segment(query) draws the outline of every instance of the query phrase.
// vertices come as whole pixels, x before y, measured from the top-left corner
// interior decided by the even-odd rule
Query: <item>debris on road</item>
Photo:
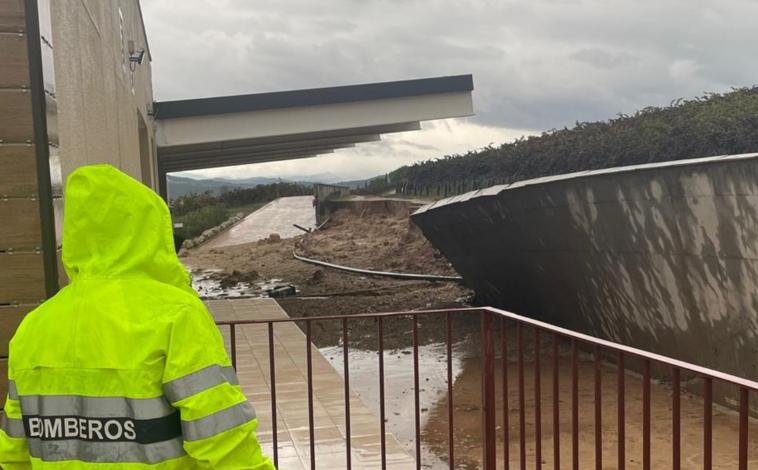
[[[311,229],[310,228],[306,228],[301,226],[297,224],[292,224],[294,227],[300,230],[301,230],[306,233],[311,233]]]
[[[348,273],[307,264],[292,258],[293,251],[308,258],[370,271],[412,272],[428,273],[435,276],[456,276],[457,274],[443,256],[433,248],[406,215],[367,212],[358,210],[342,209],[332,214],[328,224],[320,230],[290,238],[283,238],[274,233],[259,241],[236,246],[212,247],[203,246],[190,250],[182,257],[182,261],[196,272],[214,270],[213,279],[229,278],[229,282],[241,281],[240,273],[256,272],[259,277],[245,290],[242,285],[237,285],[241,295],[265,295],[266,290],[285,283],[296,287],[297,295],[277,299],[290,316],[308,316],[451,307],[469,304],[472,292],[458,283],[421,280],[410,281]],[[205,296],[224,295],[216,288],[204,291]],[[315,340],[320,341],[319,333],[314,328]],[[264,287],[259,286],[263,282],[268,284]]]
[[[290,284],[285,285],[278,285],[272,288],[267,291],[268,296],[272,298],[277,298],[293,296],[297,294],[297,291],[296,287]]]

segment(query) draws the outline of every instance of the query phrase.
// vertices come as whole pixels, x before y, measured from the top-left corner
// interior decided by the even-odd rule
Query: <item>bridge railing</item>
[[[735,421],[737,443],[733,460],[739,470],[747,470],[749,458],[750,401],[758,390],[757,382],[587,335],[494,308],[487,307],[256,320],[219,321],[217,325],[230,331],[232,364],[237,365],[236,340],[237,329],[243,325],[260,325],[268,330],[269,363],[274,462],[278,464],[278,449],[276,385],[275,328],[278,323],[293,322],[303,324],[306,357],[310,468],[315,469],[318,460],[314,424],[312,356],[313,324],[328,323],[340,329],[344,383],[345,468],[352,468],[351,439],[350,322],[375,320],[377,344],[377,374],[381,467],[387,468],[386,450],[385,321],[404,318],[410,322],[414,408],[414,448],[416,468],[422,468],[422,444],[419,355],[419,317],[438,317],[444,328],[445,360],[440,363],[446,374],[447,449],[443,457],[450,469],[456,468],[456,414],[454,388],[454,343],[458,340],[453,320],[468,317],[479,322],[477,337],[481,366],[481,459],[478,463],[483,469],[510,468],[526,469],[528,463],[536,468],[602,469],[609,452],[606,440],[615,443],[615,468],[625,469],[630,460],[645,470],[652,469],[651,424],[653,369],[657,377],[667,373],[672,391],[669,416],[655,415],[656,422],[668,421],[671,469],[679,470],[683,464],[682,425],[682,398],[696,380],[700,381],[699,398],[702,415],[699,450],[702,454],[701,468],[708,470],[714,466],[713,446],[714,384],[732,387],[737,400],[734,413],[727,417]],[[642,424],[633,428],[642,435],[639,455],[627,455],[627,420],[632,413]],[[592,437],[589,443],[582,437],[581,445],[593,447],[591,462],[580,450],[580,433],[588,431],[579,418],[580,400],[583,410],[591,409]],[[591,392],[580,395],[580,363],[586,363],[586,356],[592,357]],[[626,400],[629,389],[627,382],[630,377],[639,384],[642,397],[640,409],[631,409]],[[614,369],[615,401],[603,400],[603,377],[610,367]],[[568,406],[564,410],[561,389],[566,362],[570,370]],[[569,442],[561,442],[561,418],[568,411],[571,417]],[[602,419],[606,413],[615,416],[615,435],[608,435]],[[545,416],[542,408],[551,408],[551,416]],[[527,406],[527,389],[534,394]],[[527,421],[533,436],[527,434]],[[687,390],[682,388],[685,375]]]

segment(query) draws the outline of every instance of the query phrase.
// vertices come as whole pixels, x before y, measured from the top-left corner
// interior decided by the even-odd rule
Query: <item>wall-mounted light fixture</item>
[[[143,61],[146,52],[144,48],[138,51],[135,50],[135,45],[133,40],[128,40],[128,48],[129,56],[128,58],[131,72],[134,72],[137,65],[141,65]]]
[[[138,64],[142,64],[145,53],[145,49],[143,49],[135,53],[131,54],[130,53],[129,60],[130,62]]]

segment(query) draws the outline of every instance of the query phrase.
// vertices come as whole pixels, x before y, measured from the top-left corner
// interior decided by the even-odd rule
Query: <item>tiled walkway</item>
[[[305,335],[293,322],[275,323],[274,335],[279,463],[280,470],[310,468]],[[346,467],[345,446],[344,382],[337,372],[315,347],[311,345],[313,370],[315,450],[317,468],[333,470]],[[237,371],[243,389],[255,407],[259,420],[258,437],[265,452],[272,457],[272,438],[268,332],[267,325],[245,325],[237,328]],[[370,412],[357,396],[351,393],[351,452],[353,469],[380,469],[380,442],[379,419]],[[207,305],[217,320],[287,318],[286,314],[273,299],[208,300]],[[414,461],[391,434],[386,434],[388,469],[415,469]],[[224,327],[222,331],[229,349],[228,328]]]

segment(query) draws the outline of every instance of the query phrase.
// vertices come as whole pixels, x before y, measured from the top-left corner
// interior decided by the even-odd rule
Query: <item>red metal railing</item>
[[[751,393],[758,392],[758,383],[710,369],[579,333],[505,311],[487,307],[280,319],[223,321],[217,323],[230,329],[232,363],[236,367],[236,328],[241,325],[267,325],[268,330],[271,406],[273,437],[273,459],[278,465],[276,390],[276,361],[274,351],[274,329],[276,323],[296,322],[305,324],[309,426],[310,466],[315,469],[317,459],[314,432],[313,400],[312,329],[313,322],[327,322],[341,325],[343,363],[346,442],[345,465],[351,469],[350,349],[349,322],[374,318],[377,327],[381,466],[387,468],[385,431],[384,320],[391,318],[409,317],[411,321],[411,336],[413,360],[415,460],[417,469],[422,466],[421,419],[419,396],[419,344],[418,319],[422,316],[442,316],[445,324],[447,395],[447,459],[450,470],[455,468],[456,457],[454,396],[453,391],[453,316],[479,315],[481,350],[481,467],[486,469],[511,468],[512,448],[510,393],[512,388],[508,342],[510,328],[516,329],[516,354],[518,434],[518,468],[525,470],[529,459],[537,469],[543,468],[542,404],[546,401],[542,389],[542,340],[549,337],[552,342],[549,364],[552,369],[551,397],[552,407],[552,464],[555,469],[561,468],[560,410],[560,346],[567,343],[570,349],[571,469],[603,468],[603,412],[616,413],[616,468],[625,469],[627,462],[627,387],[628,363],[635,360],[641,369],[642,429],[641,467],[646,470],[651,469],[651,394],[652,368],[670,371],[671,389],[671,456],[671,468],[678,470],[682,467],[682,422],[681,405],[683,373],[700,378],[702,382],[702,468],[707,470],[713,467],[713,387],[715,382],[736,387],[738,439],[736,461],[738,470],[748,469],[748,437]],[[578,368],[580,352],[593,354],[592,395],[594,463],[580,461],[579,376]],[[526,330],[530,330],[533,377],[533,460],[528,458],[527,449],[525,375]],[[616,368],[616,404],[602,401],[602,369],[609,366],[608,357],[613,357],[612,366]],[[496,413],[496,336],[500,336],[501,418]],[[502,463],[497,458],[498,418],[502,419]]]

